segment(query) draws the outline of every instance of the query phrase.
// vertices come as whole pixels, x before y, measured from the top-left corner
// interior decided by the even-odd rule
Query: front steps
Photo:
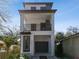
[[[46,56],[46,58],[47,59],[59,59],[57,57],[53,56]],[[31,58],[29,59],[40,59],[40,57],[41,56],[31,56]],[[45,58],[41,58],[41,59],[45,59]]]

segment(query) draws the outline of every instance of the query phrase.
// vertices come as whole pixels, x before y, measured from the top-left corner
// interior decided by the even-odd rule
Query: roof
[[[54,2],[25,2],[23,3],[24,7],[27,3],[27,5],[34,5],[32,4],[36,5],[35,4],[41,5],[39,4],[45,4],[52,7],[53,3]]]
[[[71,35],[65,38],[68,39],[75,38],[79,37],[79,33],[78,33]]]
[[[77,37],[78,36],[79,38],[79,33],[74,34],[67,37]]]
[[[52,10],[19,10],[20,13],[54,13],[58,10],[54,9]]]
[[[23,4],[25,5],[26,4],[30,5],[31,4],[41,4],[52,5],[54,3],[52,2],[24,2]]]

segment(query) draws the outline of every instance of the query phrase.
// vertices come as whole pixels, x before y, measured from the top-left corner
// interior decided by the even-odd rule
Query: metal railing
[[[47,25],[45,25],[45,27],[39,24],[37,24],[34,26],[33,26],[30,24],[24,24],[24,31],[51,31],[51,24]]]

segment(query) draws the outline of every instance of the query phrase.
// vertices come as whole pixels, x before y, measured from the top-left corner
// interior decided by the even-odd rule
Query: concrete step
[[[59,59],[57,57],[53,56],[47,56],[47,58],[45,59]],[[40,59],[39,56],[31,56],[31,59]]]

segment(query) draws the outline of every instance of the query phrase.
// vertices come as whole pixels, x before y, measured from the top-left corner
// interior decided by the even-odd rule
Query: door
[[[35,53],[48,53],[48,42],[37,42],[39,41],[35,42]]]

